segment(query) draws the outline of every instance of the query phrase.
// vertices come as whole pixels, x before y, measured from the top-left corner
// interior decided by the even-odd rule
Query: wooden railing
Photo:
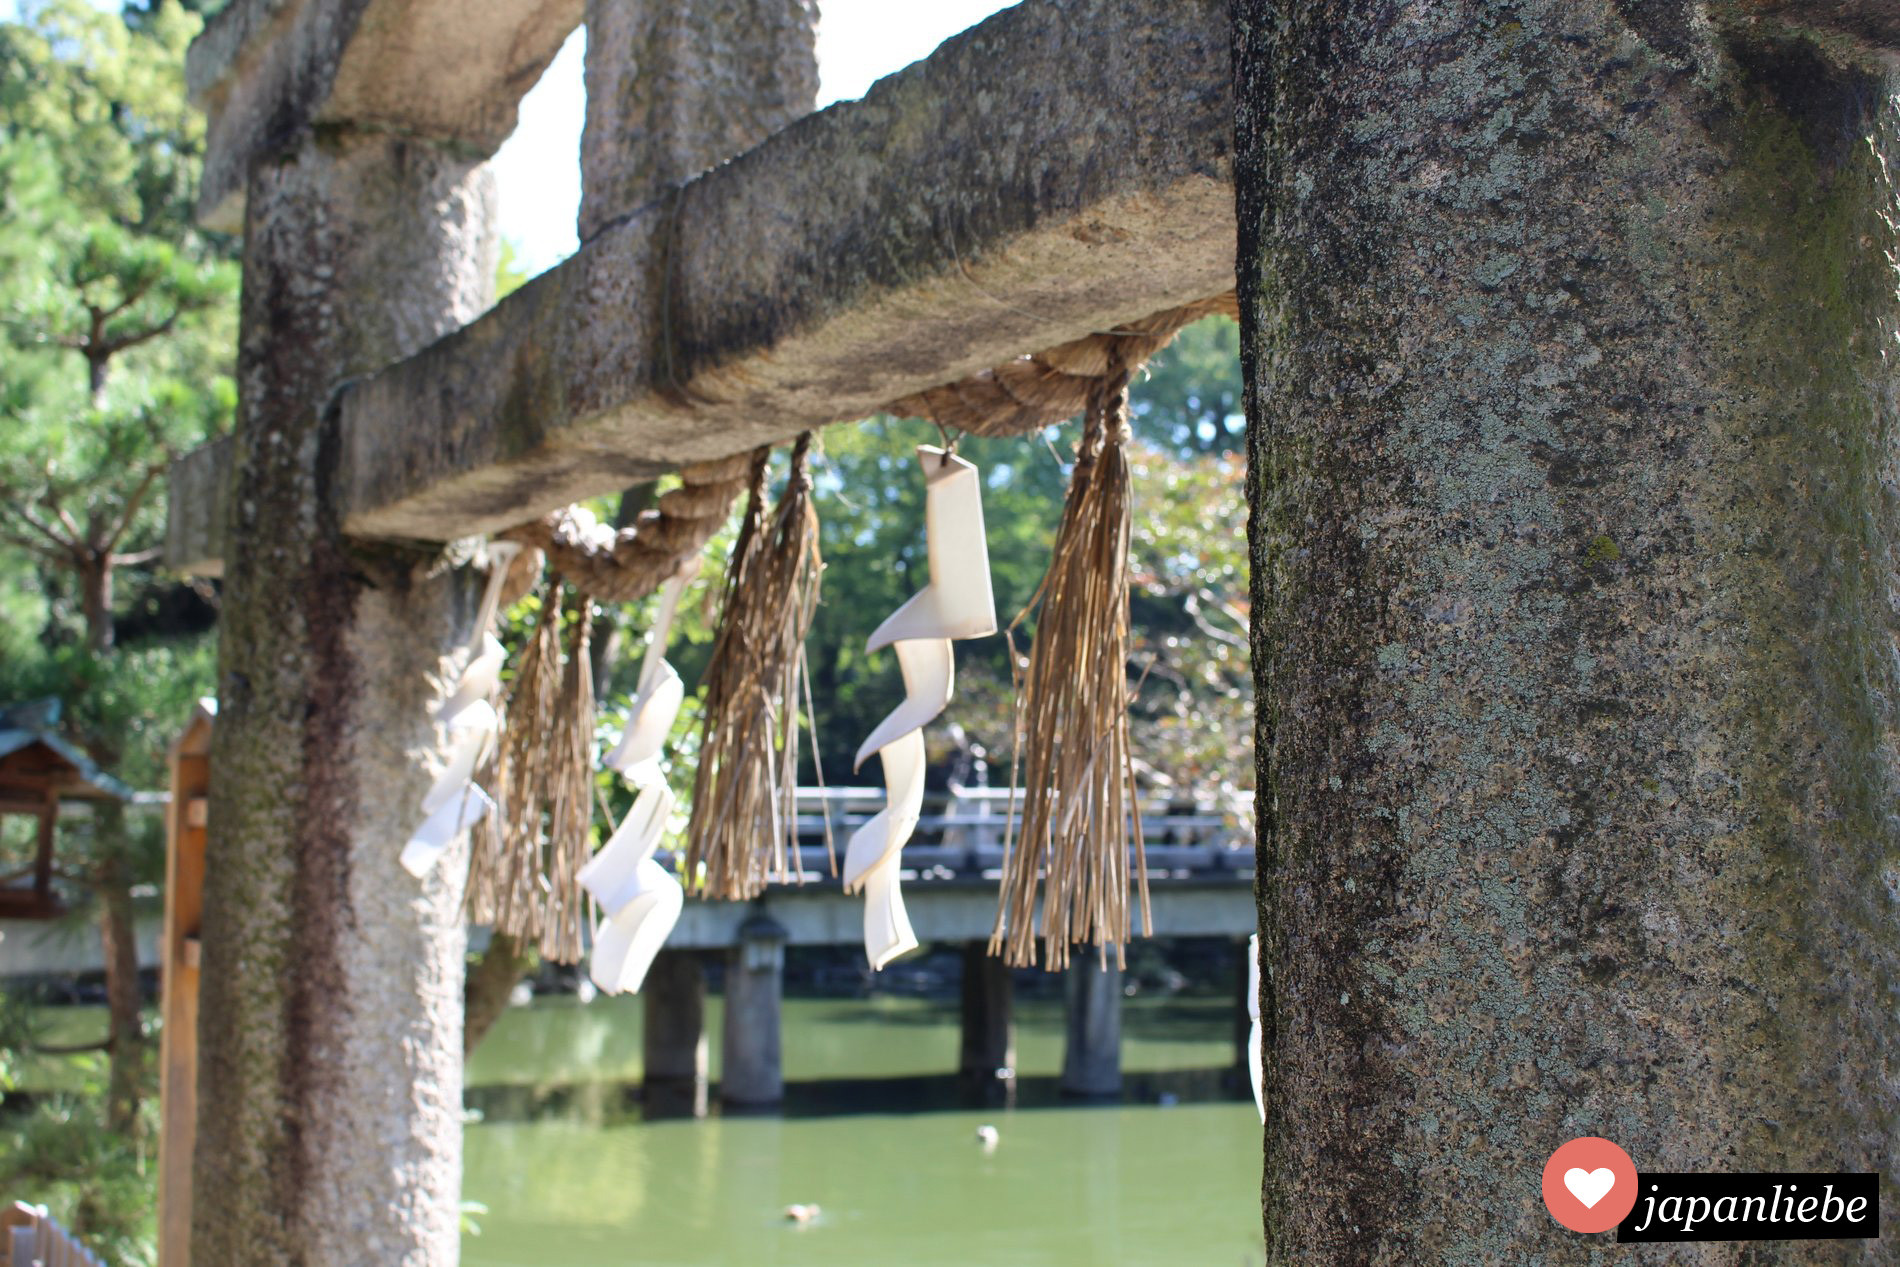
[[[48,1215],[45,1207],[16,1202],[0,1211],[0,1267],[106,1267],[105,1260],[87,1249],[55,1220]]]
[[[195,1141],[198,1060],[197,1029],[200,986],[200,927],[202,919],[209,781],[209,750],[216,703],[203,699],[171,750],[165,925],[161,951],[161,1117],[158,1177],[158,1261],[161,1267],[188,1267],[192,1161]]]

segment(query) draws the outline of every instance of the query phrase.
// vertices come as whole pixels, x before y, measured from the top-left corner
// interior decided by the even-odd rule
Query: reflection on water
[[[786,1115],[658,1122],[639,1121],[639,1004],[630,1000],[547,1000],[509,1014],[471,1061],[469,1103],[485,1117],[467,1128],[464,1197],[489,1207],[462,1254],[467,1267],[603,1267],[726,1264],[845,1267],[1005,1264],[1093,1267],[1259,1264],[1260,1129],[1251,1105],[1233,1086],[1233,1006],[1218,1000],[1128,1000],[1125,1011],[1126,1101],[1108,1106],[1061,1106],[1052,1085],[1062,1057],[1060,1004],[1018,1000],[1018,1101],[1010,1109],[955,1108],[956,1008],[925,999],[787,1000],[783,1038],[788,1094]],[[816,1203],[822,1213],[802,1226],[783,1217],[789,1203]],[[707,1017],[717,1078],[718,999],[709,999]],[[993,1152],[978,1144],[977,1127],[988,1122],[1001,1136]]]

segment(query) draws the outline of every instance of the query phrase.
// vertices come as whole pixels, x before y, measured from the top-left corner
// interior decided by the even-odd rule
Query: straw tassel
[[[809,464],[812,434],[807,432],[794,445],[786,487],[769,524],[763,511],[768,449],[756,455],[747,507],[726,576],[723,614],[706,677],[707,691],[685,870],[703,896],[744,901],[760,895],[769,881],[803,877],[796,841],[796,790],[805,639],[817,607],[822,567]]]
[[[1126,368],[1119,368],[1092,392],[1051,566],[1035,596],[1011,626],[1038,612],[1029,661],[1018,677],[1017,757],[1011,777],[1021,776],[1021,829],[1006,854],[1000,906],[989,949],[1017,967],[1038,962],[1036,916],[1040,904],[1043,957],[1050,971],[1066,967],[1072,942],[1114,945],[1118,965],[1130,933],[1128,898],[1131,833],[1144,927],[1150,927],[1147,884],[1128,737],[1126,667],[1129,593],[1130,481],[1125,445],[1129,437]]]
[[[579,599],[573,646],[567,657],[550,745],[554,751],[547,786],[548,815],[546,911],[540,945],[542,957],[555,963],[577,963],[582,960],[587,919],[577,874],[590,858],[594,792],[593,764],[595,728],[594,690],[591,666],[592,602],[584,596]]]
[[[494,832],[484,833],[471,871],[469,901],[472,917],[522,941],[538,943],[543,956],[553,962],[578,963],[583,951],[584,914],[576,878],[588,855],[592,811],[593,689],[589,659],[591,603],[582,597],[575,623],[575,645],[564,660],[562,646],[565,584],[556,574],[547,585],[537,626],[524,653],[506,708],[505,738],[496,757],[493,778],[502,791]]]
[[[491,925],[496,923],[500,900],[506,833],[508,780],[506,756],[509,728],[505,710],[498,709],[500,742],[492,746],[487,762],[477,772],[476,781],[482,787],[495,789],[495,808],[471,829],[469,866],[465,896],[466,917],[473,923]]]

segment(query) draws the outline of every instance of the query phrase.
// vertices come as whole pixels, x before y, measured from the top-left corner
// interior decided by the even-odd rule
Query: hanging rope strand
[[[708,897],[741,901],[758,895],[769,881],[803,875],[796,853],[796,793],[803,644],[816,610],[822,565],[809,466],[812,435],[805,432],[794,445],[786,487],[769,524],[764,513],[766,449],[759,452],[744,522],[728,569],[722,618],[706,678],[707,694],[688,843],[687,870]]]
[[[1128,557],[1131,516],[1128,463],[1127,370],[1102,379],[1091,399],[1050,568],[1035,596],[1010,628],[1036,613],[1036,627],[1027,664],[1018,670],[1017,769],[1021,778],[1021,831],[1011,833],[991,950],[1019,967],[1042,961],[1051,971],[1066,967],[1072,943],[1114,944],[1119,965],[1130,933],[1127,905],[1131,819],[1144,920],[1148,909],[1145,867],[1134,792],[1127,717]],[[1040,907],[1042,952],[1038,955],[1036,917]]]

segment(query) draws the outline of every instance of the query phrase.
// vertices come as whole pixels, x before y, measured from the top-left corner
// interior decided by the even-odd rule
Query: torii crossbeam
[[[825,109],[602,230],[569,259],[459,332],[342,390],[334,493],[350,535],[439,541],[506,528],[576,500],[614,491],[681,463],[744,451],[826,423],[862,418],[901,397],[1081,335],[1230,289],[1233,277],[1232,110],[1225,4],[1208,0],[1031,0],[988,20],[856,100]],[[174,469],[169,564],[187,571],[215,572],[223,551],[216,527],[231,459],[221,443],[192,454]],[[225,214],[221,185],[206,195]]]

